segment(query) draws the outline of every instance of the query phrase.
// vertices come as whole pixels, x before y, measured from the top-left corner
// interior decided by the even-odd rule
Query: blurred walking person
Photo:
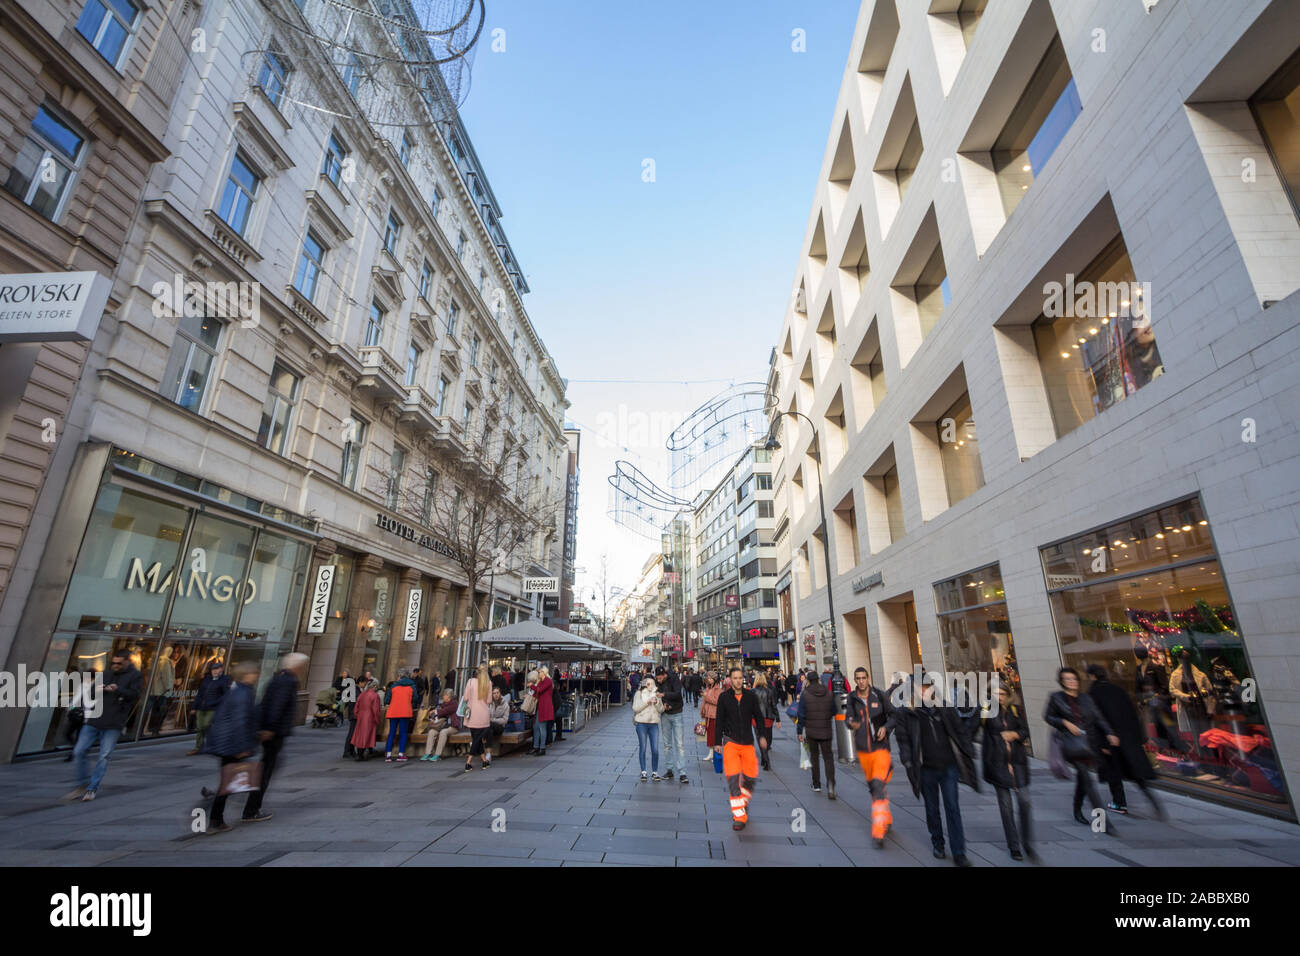
[[[849,695],[846,719],[850,730],[854,733],[855,749],[872,797],[872,836],[876,848],[883,848],[885,835],[892,824],[892,816],[886,790],[886,786],[892,775],[889,736],[893,729],[893,707],[885,693],[871,684],[869,674],[865,667],[857,667],[854,673],[855,688]]]
[[[1026,854],[1032,859],[1036,857],[1032,842],[1031,808],[1028,794],[1029,768],[1025,744],[1029,738],[1029,729],[1023,713],[1013,701],[1013,696],[1008,685],[1000,684],[998,688],[998,706],[996,712],[982,718],[983,743],[982,748],[983,777],[995,790],[1004,833],[1011,858],[1019,862]],[[1013,803],[1019,816],[1018,828]]]
[[[258,714],[255,696],[255,689],[259,674],[258,666],[250,661],[243,661],[234,665],[234,680],[223,696],[217,707],[207,736],[206,753],[218,756],[222,767],[250,758],[258,746]],[[219,792],[214,796],[209,815],[207,832],[211,834],[227,832],[233,828],[224,821],[224,812],[228,796]],[[256,792],[250,791],[247,799],[251,801]],[[250,817],[246,804],[245,819]]]
[[[472,768],[472,758],[476,755],[480,756],[481,769],[486,770],[491,763],[487,743],[490,732],[490,711],[489,704],[492,688],[488,666],[484,664],[479,666],[476,676],[467,680],[461,697],[462,705],[468,704],[468,714],[463,721],[463,727],[471,732],[471,743],[469,752],[466,757],[465,772],[470,772]]]
[[[658,771],[659,761],[659,749],[660,713],[662,706],[655,681],[651,678],[646,678],[638,687],[632,702],[634,722],[638,740],[638,751],[641,781],[647,781],[646,754],[648,746],[651,756],[651,766],[654,782],[659,782],[661,778]]]
[[[187,755],[203,753],[205,736],[213,720],[216,708],[231,682],[229,676],[225,674],[224,662],[220,660],[212,660],[206,666],[206,672],[201,682],[194,699],[194,706],[196,725],[196,733],[194,745]]]
[[[813,792],[821,792],[819,758],[825,765],[828,789],[827,795],[830,800],[836,800],[835,781],[835,763],[832,747],[835,707],[834,698],[826,686],[812,675],[806,682],[798,704],[798,735],[801,742],[806,741],[811,762],[812,788]]]
[[[714,752],[721,752],[723,760],[723,772],[727,779],[734,830],[743,830],[748,821],[747,809],[759,775],[759,763],[755,745],[755,729],[763,726],[759,702],[753,691],[745,688],[743,670],[734,666],[729,675],[729,688],[719,695],[717,709],[717,745]],[[757,739],[759,748],[765,748],[766,742],[760,734]]]
[[[1091,821],[1081,812],[1085,795],[1095,810],[1103,807],[1090,773],[1091,765],[1103,747],[1117,747],[1121,742],[1089,696],[1080,694],[1080,676],[1075,668],[1063,667],[1058,672],[1057,680],[1062,689],[1053,693],[1048,700],[1044,715],[1044,721],[1056,731],[1054,745],[1060,748],[1061,757],[1075,772],[1075,789],[1073,799],[1073,816],[1077,822],[1091,827]],[[1105,831],[1113,833],[1113,828],[1107,826]]]
[[[1112,798],[1107,809],[1126,815],[1128,811],[1124,783],[1125,778],[1135,783],[1151,804],[1158,819],[1164,819],[1164,809],[1147,782],[1156,777],[1144,749],[1144,731],[1133,703],[1127,692],[1110,681],[1106,668],[1094,663],[1086,668],[1093,681],[1088,693],[1101,715],[1112,729],[1120,743],[1110,748],[1102,748],[1099,774],[1102,781],[1108,784]]]
[[[88,717],[81,726],[73,752],[78,787],[66,798],[89,802],[94,800],[122,731],[142,690],[142,676],[124,649],[117,649],[111,653],[109,672],[104,675],[104,684],[99,691],[100,712],[98,716]],[[89,769],[88,752],[97,743],[99,747],[99,756],[93,771]]]
[[[416,713],[418,690],[409,668],[404,667],[399,670],[398,680],[388,688],[384,698],[389,727],[387,740],[385,762],[394,762],[393,747],[395,740],[398,744],[397,762],[405,762],[407,757],[405,752],[410,725]]]
[[[245,807],[243,822],[257,822],[269,820],[272,814],[263,810],[262,805],[285,742],[297,721],[297,697],[300,681],[305,676],[309,658],[303,653],[291,653],[282,657],[280,668],[267,686],[262,700],[258,736],[262,744],[262,777],[258,790],[251,794]]]
[[[759,701],[762,723],[759,731],[765,742],[765,746],[761,749],[761,767],[766,770],[771,770],[770,755],[774,729],[780,729],[779,712],[774,690],[768,684],[765,674],[760,671],[755,677],[753,690]]]
[[[373,679],[364,685],[354,706],[353,730],[349,737],[349,741],[354,759],[360,762],[369,758],[376,744],[381,720],[382,706],[379,694],[379,682]]]

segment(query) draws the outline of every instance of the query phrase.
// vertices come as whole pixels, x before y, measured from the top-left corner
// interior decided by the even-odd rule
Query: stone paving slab
[[[216,761],[184,755],[189,739],[119,749],[94,804],[60,801],[72,787],[72,767],[57,758],[25,761],[0,768],[0,866],[477,866],[633,865],[648,866],[952,866],[951,860],[933,860],[922,805],[899,770],[889,791],[895,823],[883,849],[875,849],[870,838],[870,796],[855,765],[837,767],[838,800],[811,791],[808,774],[797,769],[797,746],[787,725],[778,732],[771,771],[761,772],[745,832],[732,831],[724,780],[688,746],[688,781],[640,782],[634,730],[625,712],[615,709],[550,749],[546,757],[504,756],[487,771],[462,772],[457,760],[392,764],[340,760],[342,729],[297,731],[286,747],[266,802],[275,818],[253,826],[239,821],[243,801],[233,800],[226,816],[235,829],[219,836],[191,832],[192,810],[208,808],[198,790],[216,779]],[[1235,865],[1300,866],[1300,826],[1178,795],[1162,794],[1170,819],[1158,822],[1137,794],[1129,817],[1113,817],[1112,834],[1096,834],[1070,819],[1071,782],[1056,781],[1035,761],[1032,793],[1039,866],[1221,866],[1226,851]],[[960,800],[971,861],[977,866],[1032,866],[1009,860],[992,791],[979,793],[962,788]],[[492,830],[496,809],[505,810],[505,832]]]

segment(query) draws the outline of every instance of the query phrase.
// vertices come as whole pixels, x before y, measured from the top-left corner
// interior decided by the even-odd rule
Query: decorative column
[[[315,634],[306,632],[313,600],[315,584],[319,568],[330,563],[331,558],[337,553],[337,543],[331,539],[322,539],[316,543],[309,564],[305,598],[294,646],[295,651],[306,654],[310,659],[308,677],[300,689],[300,698],[306,698],[312,687],[327,686],[338,672],[335,668],[342,647],[322,647],[320,656],[316,652],[316,643],[327,636],[323,633]]]
[[[421,645],[419,659],[420,665],[427,673],[436,670],[441,678],[447,666],[443,661],[443,651],[451,642],[443,640],[442,630],[448,595],[450,590],[450,582],[440,578],[433,585],[431,594],[426,598],[428,612],[425,625],[425,635]]]
[[[406,624],[411,590],[421,589],[421,574],[417,569],[407,568],[400,573],[395,597],[394,622],[390,632],[384,683],[393,680],[401,667],[413,667],[419,665],[419,635],[417,631],[416,641],[409,642],[405,640]],[[421,621],[424,616],[421,611],[420,615]],[[422,593],[422,599],[428,595]]]
[[[361,555],[356,560],[348,605],[350,609],[345,620],[338,663],[340,669],[345,667],[359,678],[362,672],[366,646],[365,622],[373,616],[374,587],[377,574],[383,569],[383,559],[375,555]],[[376,671],[376,679],[381,675]]]

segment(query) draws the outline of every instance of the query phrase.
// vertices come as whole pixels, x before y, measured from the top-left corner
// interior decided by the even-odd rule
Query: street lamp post
[[[826,593],[828,605],[832,659],[832,692],[835,705],[837,758],[840,763],[848,763],[854,758],[852,738],[844,724],[844,717],[847,700],[846,681],[841,668],[833,602],[830,554],[831,545],[829,529],[824,504],[824,493],[820,468],[820,448],[816,459],[819,507],[826,575]],[[793,416],[807,421],[816,441],[817,435],[815,423],[802,412],[777,410],[777,416]],[[780,450],[781,446],[775,436],[775,419],[764,446],[767,451]]]

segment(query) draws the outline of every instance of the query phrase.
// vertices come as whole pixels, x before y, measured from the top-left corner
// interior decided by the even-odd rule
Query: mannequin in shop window
[[[1213,713],[1214,701],[1211,684],[1205,673],[1192,662],[1190,651],[1185,647],[1174,648],[1175,655],[1179,662],[1170,677],[1169,690],[1177,705],[1177,720],[1180,734],[1190,734],[1192,747],[1199,753],[1200,749],[1199,735],[1210,728],[1209,716]]]
[[[150,685],[148,706],[149,712],[146,721],[149,733],[155,736],[159,735],[168,710],[169,696],[175,685],[175,671],[172,659],[173,646],[167,645],[163,649],[156,662],[153,678]]]

